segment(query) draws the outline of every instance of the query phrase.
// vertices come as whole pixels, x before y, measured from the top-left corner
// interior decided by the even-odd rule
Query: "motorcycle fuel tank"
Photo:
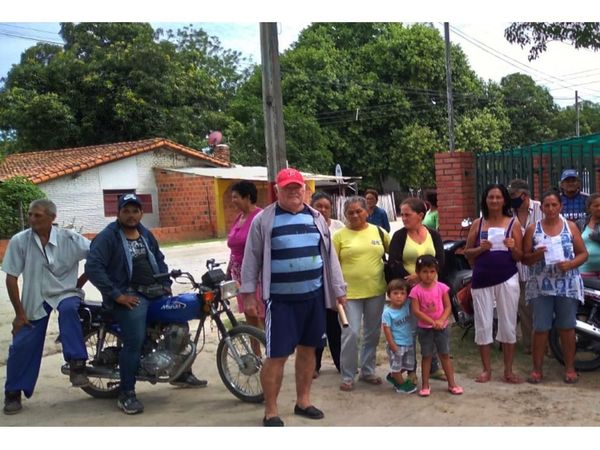
[[[151,302],[148,311],[147,318],[147,322],[182,323],[201,318],[203,313],[201,309],[201,303],[195,293],[186,293],[171,297],[162,297]]]

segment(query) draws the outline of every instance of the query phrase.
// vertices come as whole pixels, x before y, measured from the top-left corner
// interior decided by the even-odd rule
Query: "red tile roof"
[[[138,154],[162,148],[166,148],[189,157],[205,161],[217,167],[230,167],[229,163],[204,154],[200,151],[184,146],[163,138],[154,138],[144,140],[56,150],[20,153],[7,156],[0,166],[0,181],[16,176],[23,176],[28,178],[36,184],[46,182],[68,174],[72,174]]]

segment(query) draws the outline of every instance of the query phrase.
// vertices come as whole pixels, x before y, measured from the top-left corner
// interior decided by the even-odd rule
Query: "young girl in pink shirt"
[[[441,364],[448,381],[448,390],[451,394],[458,395],[463,393],[462,387],[458,386],[454,379],[454,371],[449,356],[449,339],[448,318],[451,312],[451,306],[449,296],[449,287],[443,283],[437,281],[438,271],[438,263],[434,256],[425,255],[418,258],[416,262],[416,273],[420,282],[410,290],[411,306],[413,313],[417,319],[418,335],[422,356],[421,368],[422,372],[422,387],[418,394],[424,398],[430,395],[429,377],[434,345],[437,350]]]

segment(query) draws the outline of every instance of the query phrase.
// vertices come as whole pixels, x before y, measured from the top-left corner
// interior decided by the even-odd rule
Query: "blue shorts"
[[[571,329],[576,327],[576,315],[580,303],[579,300],[567,297],[557,296],[541,296],[529,300],[533,306],[533,327],[534,331],[545,332],[550,330],[554,326],[560,329]]]
[[[418,328],[418,334],[422,357],[432,357],[434,352],[434,348],[436,349],[438,355],[445,355],[449,354],[449,340],[450,342],[449,333],[449,328],[448,326],[442,330],[439,330],[431,328]]]
[[[266,357],[271,358],[286,357],[293,354],[298,345],[310,347],[324,347],[326,343],[326,311],[322,289],[317,297],[303,301],[286,302],[269,300],[266,305],[265,329],[266,337]]]

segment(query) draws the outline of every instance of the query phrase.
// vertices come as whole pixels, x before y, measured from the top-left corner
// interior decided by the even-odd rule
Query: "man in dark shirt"
[[[161,287],[154,278],[154,274],[167,272],[168,268],[164,261],[164,257],[153,234],[140,223],[143,215],[141,200],[134,194],[125,194],[119,198],[117,220],[106,227],[92,242],[85,268],[87,277],[102,294],[104,307],[112,309],[122,331],[123,346],[119,355],[121,390],[117,405],[127,414],[143,413],[143,405],[135,396],[135,385],[140,356],[146,333],[146,316],[151,299],[164,294],[170,294],[170,280]],[[203,387],[207,385],[206,380],[199,380],[189,371],[184,373],[172,384],[185,387]]]
[[[579,176],[577,171],[573,169],[565,169],[562,173],[560,183],[562,209],[561,213],[566,219],[574,221],[585,216],[586,201],[589,196],[580,192],[581,185]]]

